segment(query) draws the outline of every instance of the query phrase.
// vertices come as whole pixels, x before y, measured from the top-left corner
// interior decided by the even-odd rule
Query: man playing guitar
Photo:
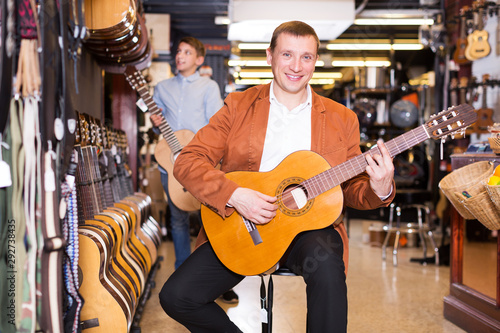
[[[174,175],[180,183],[206,206],[224,218],[238,212],[247,222],[259,225],[271,225],[280,206],[280,199],[273,193],[264,193],[239,185],[225,174],[234,171],[254,171],[267,172],[274,169],[288,155],[301,151],[311,151],[320,155],[331,165],[336,165],[361,154],[359,128],[356,114],[340,104],[316,94],[308,84],[313,74],[318,56],[319,40],[313,28],[299,20],[281,24],[274,32],[270,46],[267,50],[267,62],[271,65],[274,76],[272,83],[250,88],[244,92],[231,93],[225,100],[225,105],[211,119],[209,124],[201,129],[179,155],[174,166]],[[307,321],[310,332],[345,332],[347,325],[347,296],[346,277],[348,253],[347,233],[341,216],[325,212],[328,217],[328,226],[315,230],[308,230],[297,235],[278,264],[303,277],[307,287]],[[198,247],[191,255],[169,278],[160,292],[160,302],[166,313],[193,332],[241,332],[214,300],[221,294],[238,284],[245,276],[229,270],[218,258],[203,229],[198,238]],[[395,194],[393,161],[383,142],[379,141],[380,154],[366,157],[367,171],[341,184],[343,198],[337,203],[341,210],[344,205],[359,209],[372,209],[389,205]],[[297,206],[301,206],[304,201],[296,197]],[[221,169],[214,168],[221,160]],[[220,229],[225,227],[223,220]],[[312,215],[311,220],[319,217]]]

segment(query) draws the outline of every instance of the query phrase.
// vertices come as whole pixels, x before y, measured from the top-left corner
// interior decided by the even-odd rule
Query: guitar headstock
[[[102,128],[100,120],[96,118],[94,118],[94,123],[96,139],[96,144],[99,148],[104,146],[104,142],[103,144],[104,139],[102,131]]]
[[[80,119],[79,112],[77,111],[75,111],[76,115],[77,127],[76,125],[75,134],[75,142],[76,144],[80,144],[81,142],[80,123]]]
[[[91,146],[96,146],[97,140],[97,134],[95,121],[93,117],[87,114],[84,114],[84,117],[88,125],[89,130],[88,135],[88,144],[93,145]]]
[[[90,144],[90,133],[89,124],[86,118],[83,114],[80,113],[79,116],[80,137],[80,142],[81,146],[85,146]]]
[[[146,80],[140,71],[139,71],[133,66],[127,66],[125,71],[124,73],[129,84],[136,90],[138,90],[143,87],[147,85],[147,81]]]
[[[453,136],[456,134],[464,134],[466,128],[476,122],[477,118],[477,113],[475,112],[473,107],[467,104],[463,104],[451,107],[431,117],[424,125],[427,132],[430,137],[436,139],[440,138],[444,139],[448,136]]]

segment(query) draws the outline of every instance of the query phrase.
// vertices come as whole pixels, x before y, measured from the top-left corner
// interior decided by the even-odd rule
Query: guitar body
[[[217,256],[227,268],[241,275],[256,275],[270,270],[277,264],[297,234],[307,230],[314,230],[324,228],[332,224],[341,214],[343,207],[343,197],[341,187],[337,186],[310,200],[301,208],[295,207],[294,202],[288,203],[280,202],[276,217],[266,225],[255,225],[262,239],[262,243],[255,245],[246,228],[241,216],[236,211],[224,220],[216,213],[205,206],[201,207],[203,224],[211,244]],[[319,155],[310,151],[298,151],[288,156],[273,170],[265,173],[253,172],[233,172],[225,175],[243,187],[250,188],[271,196],[280,196],[292,186],[331,168],[328,162]]]
[[[469,54],[472,58],[477,60],[486,56],[490,53],[491,49],[490,44],[489,46],[488,39],[489,35],[487,31],[483,30],[476,30],[470,35],[472,43],[470,47]]]
[[[130,0],[110,1],[102,1],[94,0],[92,1],[85,1],[85,16],[86,24],[91,33],[93,30],[97,30],[118,32],[121,27],[124,32],[130,23],[134,23],[135,17],[135,2]]]
[[[112,250],[113,258],[114,263],[118,269],[116,270],[132,298],[134,306],[133,307],[135,310],[141,289],[141,282],[138,274],[124,256],[122,251],[123,245],[123,230],[116,221],[112,217],[104,215],[96,215],[94,219],[86,221],[87,224],[98,226],[99,228],[107,230],[109,234],[113,236],[115,245]]]
[[[465,49],[465,56],[469,61],[473,61],[478,59],[474,57],[473,57],[472,53],[471,53],[474,41],[473,37],[473,33],[472,33],[467,36],[467,41],[468,41],[467,45]]]
[[[465,52],[468,46],[468,43],[466,38],[459,38],[457,41],[456,45],[456,49],[454,53],[454,61],[458,64],[464,64],[469,63],[469,59],[466,57]]]
[[[482,108],[478,110],[477,109],[478,118],[475,125],[473,126],[478,130],[483,131],[487,130],[488,126],[494,125],[493,124],[493,109],[489,108]]]
[[[79,264],[82,274],[81,283],[79,290],[85,301],[81,311],[80,318],[82,322],[94,319],[98,319],[99,326],[87,329],[90,332],[128,332],[131,322],[131,314],[130,309],[117,289],[109,279],[107,275],[107,263],[109,259],[109,254],[107,249],[104,245],[104,241],[98,233],[93,230],[80,228],[79,233],[79,237],[80,251],[85,254],[80,257]]]
[[[173,157],[172,151],[166,140],[160,140],[156,146],[154,154],[157,161],[167,172],[169,176],[168,187],[170,198],[177,208],[186,211],[194,211],[200,209],[200,202],[177,181],[173,175],[174,155]],[[194,136],[194,133],[188,130],[180,130],[174,133],[181,145],[184,146],[188,144]]]
[[[466,56],[465,52],[468,47],[468,41],[466,37],[466,11],[468,10],[468,6],[464,6],[460,11],[461,22],[460,23],[460,33],[456,43],[456,48],[454,54],[454,61],[458,64],[465,64],[469,62],[469,60]]]

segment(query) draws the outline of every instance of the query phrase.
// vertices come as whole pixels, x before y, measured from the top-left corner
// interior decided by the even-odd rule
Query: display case
[[[444,317],[458,326],[469,332],[500,332],[500,239],[497,231],[490,231],[475,220],[464,220],[460,214],[451,206],[451,243],[450,278],[450,294],[444,298]],[[478,161],[492,161],[496,165],[500,164],[500,156],[493,154],[475,154],[465,153],[463,154],[455,154],[451,156],[453,170]]]

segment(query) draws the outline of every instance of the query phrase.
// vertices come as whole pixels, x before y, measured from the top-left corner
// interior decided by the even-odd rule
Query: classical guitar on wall
[[[217,256],[227,268],[241,275],[255,275],[271,271],[279,261],[296,235],[304,231],[324,228],[330,225],[340,216],[343,209],[343,198],[341,184],[366,170],[367,164],[365,155],[380,154],[376,147],[356,157],[333,167],[321,156],[311,151],[300,151],[290,154],[272,171],[262,173],[258,172],[239,171],[227,173],[226,177],[234,181],[238,184],[278,198],[276,203],[279,207],[276,216],[266,225],[257,225],[247,220],[236,212],[223,220],[219,215],[203,204],[201,209],[203,224],[211,244]],[[456,107],[452,107],[433,116],[424,124],[408,132],[389,141],[385,144],[392,157],[430,138],[443,138],[465,131],[466,127],[474,123],[477,117],[471,105],[464,104]]]
[[[174,133],[167,121],[163,116],[161,111],[154,101],[148,90],[146,82],[141,73],[132,66],[127,66],[125,73],[127,79],[131,85],[136,90],[144,101],[152,114],[161,116],[162,122],[159,128],[164,140],[160,140],[156,146],[154,154],[157,161],[167,172],[169,176],[168,186],[170,198],[177,207],[185,211],[192,211],[200,209],[200,202],[185,189],[173,176],[173,167],[175,159],[185,145],[189,143],[194,136],[194,133],[188,130],[179,130]]]

